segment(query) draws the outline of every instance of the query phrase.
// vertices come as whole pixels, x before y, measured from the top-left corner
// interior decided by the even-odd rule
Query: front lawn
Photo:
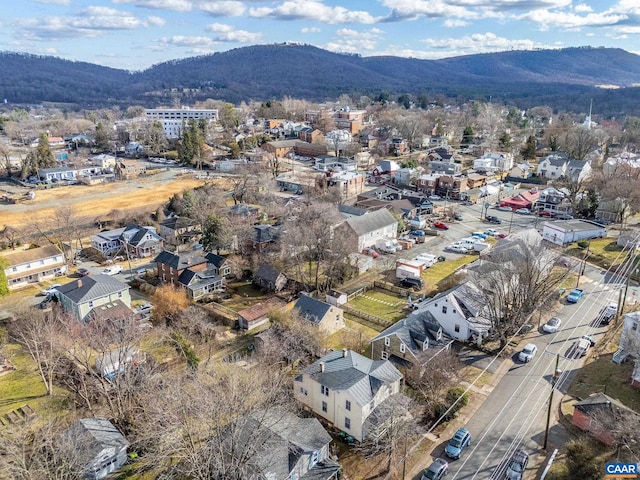
[[[620,401],[627,406],[640,413],[640,393],[637,388],[631,386],[631,377],[634,366],[634,362],[630,361],[620,364],[616,364],[611,361],[612,354],[607,354],[601,356],[592,362],[584,365],[578,373],[575,379],[570,386],[568,393],[573,396],[582,399],[587,398],[591,393],[603,392],[607,395]]]
[[[620,255],[623,249],[616,244],[616,240],[609,238],[604,238],[600,239],[593,239],[589,241],[589,253],[587,257],[587,262],[592,263],[604,268],[608,268],[614,265],[618,265],[624,259],[624,255]],[[583,261],[586,253],[586,249],[581,249],[575,242],[567,248],[566,253]]]

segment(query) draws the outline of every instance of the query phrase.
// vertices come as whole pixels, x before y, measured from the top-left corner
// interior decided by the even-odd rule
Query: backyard
[[[349,305],[356,309],[394,323],[405,317],[409,313],[406,309],[407,302],[406,298],[386,290],[376,288],[368,290],[349,301]]]

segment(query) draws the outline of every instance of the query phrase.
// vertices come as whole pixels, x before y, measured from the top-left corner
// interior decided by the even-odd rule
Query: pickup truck
[[[571,290],[567,296],[567,302],[572,303],[576,303],[583,297],[585,293],[584,290],[576,288],[576,289]]]

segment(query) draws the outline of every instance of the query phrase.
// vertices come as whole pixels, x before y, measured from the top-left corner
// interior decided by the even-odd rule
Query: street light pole
[[[559,363],[560,356],[561,355],[557,354],[556,359],[556,363],[551,385],[551,390],[549,400],[546,422],[545,434],[544,438],[543,449],[546,450],[547,448],[549,432],[550,424],[551,413],[552,409],[553,395],[555,388],[556,381],[560,374]]]
[[[509,228],[508,234],[510,234],[512,229],[512,226],[514,211],[513,207],[511,210],[511,214]]]

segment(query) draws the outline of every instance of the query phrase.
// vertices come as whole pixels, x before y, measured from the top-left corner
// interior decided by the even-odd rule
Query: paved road
[[[570,384],[570,378],[583,363],[585,359],[574,359],[570,349],[571,345],[584,334],[590,334],[597,339],[604,334],[604,327],[593,326],[593,320],[601,309],[610,301],[617,301],[617,289],[620,284],[605,276],[601,270],[588,266],[580,286],[588,292],[579,303],[574,305],[564,302],[558,315],[563,321],[560,331],[555,334],[542,334],[534,331],[527,339],[538,347],[538,353],[532,362],[524,364],[517,361],[517,353],[509,361],[512,365],[508,371],[467,425],[473,436],[472,446],[464,453],[462,459],[451,464],[449,479],[489,479],[494,480],[503,479],[509,457],[516,448],[523,448],[533,455],[543,445],[548,402],[556,359],[559,354],[559,369],[563,372],[557,385],[558,390],[563,390]],[[443,455],[444,445],[432,453],[434,457]],[[560,395],[555,394],[554,404],[559,403]]]

